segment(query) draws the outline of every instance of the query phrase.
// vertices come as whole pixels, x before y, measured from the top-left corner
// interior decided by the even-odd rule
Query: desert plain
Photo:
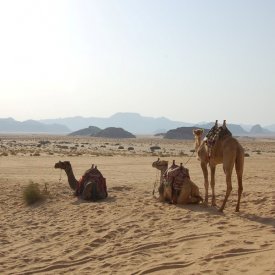
[[[233,172],[233,189],[223,213],[218,212],[216,207],[200,205],[174,205],[157,201],[152,195],[153,189],[157,190],[160,174],[152,166],[152,162],[159,158],[184,164],[189,170],[191,178],[199,187],[204,198],[203,175],[194,151],[194,141],[168,140],[159,138],[141,137],[134,139],[106,139],[59,136],[27,135],[1,135],[0,140],[0,218],[0,274],[178,274],[275,274],[275,139],[239,139],[246,152],[243,180],[244,189],[239,213],[235,212],[237,196],[237,185],[235,173]],[[74,173],[77,179],[94,163],[107,179],[108,199],[98,202],[87,202],[77,198],[69,187],[65,172],[54,168],[54,163],[66,160],[71,162]],[[37,183],[46,195],[45,200],[28,206],[23,199],[23,190],[31,182]],[[220,206],[225,194],[226,185],[222,166],[218,165],[216,173],[216,190],[218,207]]]

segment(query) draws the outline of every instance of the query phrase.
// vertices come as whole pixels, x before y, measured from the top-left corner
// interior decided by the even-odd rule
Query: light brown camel
[[[168,167],[168,161],[158,159],[158,160],[152,163],[152,167],[153,167],[161,171],[160,179],[160,183],[158,191],[159,191],[159,200],[162,202],[166,201],[171,202],[177,204],[181,204],[198,203],[203,200],[199,193],[199,189],[196,184],[191,181],[189,175],[189,171],[181,165],[179,166],[175,164],[175,160],[169,169]]]
[[[208,204],[208,189],[209,185],[207,164],[209,164],[211,173],[211,178],[210,182],[212,191],[212,206],[216,206],[215,189],[215,172],[217,164],[223,164],[223,169],[226,176],[226,180],[227,188],[225,197],[219,211],[223,211],[232,189],[232,171],[235,164],[235,170],[236,170],[238,185],[238,199],[236,207],[236,212],[238,212],[240,208],[240,203],[242,191],[243,191],[242,178],[244,166],[244,149],[232,135],[226,126],[226,122],[224,119],[223,125],[219,127],[218,125],[218,121],[216,121],[215,125],[211,128],[206,137],[202,142],[203,129],[197,129],[193,131],[195,139],[195,149],[197,153],[198,159],[200,162],[204,177],[205,193],[205,203]]]
[[[94,201],[106,198],[108,196],[106,184],[106,179],[102,176],[101,172],[97,168],[97,166],[92,165],[92,167],[86,171],[79,181],[77,181],[74,175],[71,165],[69,161],[62,162],[60,161],[56,163],[54,167],[64,170],[66,173],[68,178],[68,182],[71,189],[75,191],[75,195],[80,197],[85,200],[90,200]]]

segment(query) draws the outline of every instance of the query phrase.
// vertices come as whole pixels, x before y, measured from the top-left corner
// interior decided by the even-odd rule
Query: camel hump
[[[77,189],[76,194],[81,196],[89,199],[94,201],[99,199],[103,199],[107,197],[108,196],[107,189],[106,180],[103,176],[101,172],[98,170],[96,165],[93,165],[92,168],[88,169],[84,174],[80,180]],[[87,194],[87,192],[91,192],[91,194]]]
[[[213,146],[218,139],[221,139],[227,136],[232,136],[232,134],[228,128],[227,128],[226,124],[226,120],[223,121],[223,125],[219,127],[218,127],[217,123],[217,119],[216,122],[214,126],[210,129],[206,136],[207,141],[207,145],[211,147],[212,146]]]
[[[173,164],[169,167],[165,173],[166,178],[171,182],[177,177],[179,181],[181,178],[183,182],[186,178],[187,176],[189,179],[189,171],[188,169],[184,167],[182,163],[180,163],[180,166],[176,165],[174,161]]]

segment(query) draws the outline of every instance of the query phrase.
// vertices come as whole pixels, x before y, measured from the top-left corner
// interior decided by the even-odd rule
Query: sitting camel
[[[92,167],[86,171],[79,181],[77,181],[74,175],[71,165],[69,161],[62,162],[60,161],[56,163],[54,167],[60,169],[65,170],[68,178],[68,182],[71,189],[75,191],[75,195],[80,197],[85,200],[89,200],[94,201],[106,198],[108,196],[106,184],[106,179],[102,176],[101,172],[97,168],[97,166],[92,165]]]
[[[199,189],[196,184],[191,181],[189,175],[189,171],[181,165],[179,166],[175,164],[175,160],[169,169],[168,167],[168,161],[158,159],[158,160],[152,163],[152,167],[153,167],[161,171],[160,180],[160,185],[158,190],[159,192],[159,200],[162,202],[167,201],[171,202],[175,204],[181,204],[198,203],[203,200],[199,193]]]
[[[216,121],[215,125],[211,128],[206,137],[202,142],[203,129],[197,129],[193,131],[195,138],[195,148],[198,158],[200,161],[204,177],[205,193],[205,203],[208,204],[208,188],[209,184],[208,179],[208,171],[207,164],[209,164],[211,173],[211,181],[210,181],[212,192],[212,206],[216,206],[215,191],[215,170],[217,164],[223,164],[224,173],[225,171],[227,188],[225,197],[219,211],[223,211],[228,198],[232,189],[232,182],[231,178],[234,165],[236,171],[238,183],[238,199],[236,208],[236,212],[238,212],[240,208],[240,203],[242,191],[243,191],[242,178],[244,166],[244,149],[232,135],[226,126],[226,122],[224,119],[223,125],[219,127],[218,125],[218,121]]]

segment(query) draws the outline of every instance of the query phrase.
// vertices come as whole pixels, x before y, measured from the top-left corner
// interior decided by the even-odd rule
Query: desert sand
[[[243,179],[244,190],[239,213],[234,212],[237,198],[237,181],[233,172],[233,189],[223,213],[218,212],[216,207],[197,205],[174,205],[158,202],[152,195],[154,184],[158,185],[159,174],[151,165],[158,156],[171,162],[174,158],[177,163],[181,162],[189,169],[191,178],[200,187],[200,192],[204,197],[203,175],[196,157],[191,150],[195,148],[193,141],[166,140],[153,138],[143,138],[124,140],[108,140],[85,138],[34,136],[0,136],[0,218],[0,274],[275,274],[275,140],[239,139],[247,154]],[[78,179],[92,164],[96,164],[107,180],[109,198],[100,202],[86,202],[75,197],[67,182],[66,174],[54,168],[54,163],[60,160],[69,160]],[[47,185],[48,196],[45,200],[30,206],[26,205],[22,196],[23,189],[30,182],[38,183],[42,190]],[[224,198],[226,186],[222,166],[218,165],[216,175],[216,187],[218,207]],[[151,151],[150,146],[160,146],[159,150]]]

